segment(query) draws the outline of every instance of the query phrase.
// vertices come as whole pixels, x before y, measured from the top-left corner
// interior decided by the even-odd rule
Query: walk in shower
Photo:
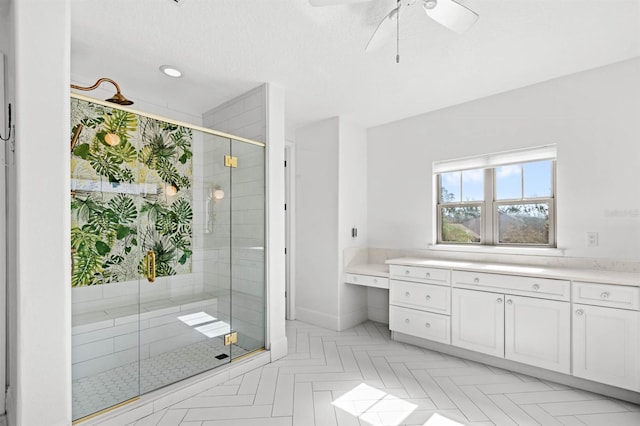
[[[228,363],[241,356],[263,348],[265,343],[265,152],[264,144],[138,112],[128,108],[71,94],[71,170],[72,346],[72,372],[73,420],[82,419],[178,381]]]

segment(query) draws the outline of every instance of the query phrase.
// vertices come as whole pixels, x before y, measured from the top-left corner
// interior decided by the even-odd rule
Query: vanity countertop
[[[389,265],[385,264],[358,264],[356,265],[351,265],[345,268],[345,273],[364,275],[382,277],[389,277]]]
[[[407,258],[390,259],[386,261],[387,265],[417,266],[460,270],[467,271],[511,275],[530,276],[534,277],[578,281],[634,286],[640,287],[640,272],[626,272],[605,270],[550,267],[539,265],[532,265],[477,262],[473,261],[418,258]],[[360,266],[374,266],[372,265],[356,265]],[[364,272],[351,272],[355,274]]]

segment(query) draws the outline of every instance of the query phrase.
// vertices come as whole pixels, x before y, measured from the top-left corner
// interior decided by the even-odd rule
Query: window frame
[[[450,168],[445,171],[434,172],[436,186],[435,190],[436,234],[436,245],[447,246],[457,245],[479,247],[506,247],[529,248],[557,248],[556,230],[557,226],[556,206],[557,202],[556,179],[556,156],[552,158],[533,158],[528,160],[524,158],[509,162],[499,162],[480,167],[472,167]],[[503,205],[512,205],[539,204],[541,203],[548,204],[548,244],[526,243],[500,243],[499,239],[498,208]],[[521,178],[522,198],[496,200],[497,189],[496,168],[503,166],[538,162],[541,161],[551,161],[551,194],[547,197],[534,197],[526,198],[524,192],[524,174]],[[480,242],[442,241],[442,213],[444,208],[461,207],[475,207],[480,207],[481,215]],[[458,172],[460,171],[482,169],[484,173],[484,201],[462,201],[462,177],[461,182],[460,202],[441,202],[442,188],[442,177],[443,173]]]

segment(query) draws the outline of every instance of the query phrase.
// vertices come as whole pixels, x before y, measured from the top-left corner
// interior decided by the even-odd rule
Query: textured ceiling
[[[400,63],[396,65],[394,40],[376,53],[364,54],[364,47],[379,21],[395,5],[395,0],[373,0],[366,3],[319,8],[311,7],[306,0],[183,0],[178,4],[171,0],[71,0],[71,76],[85,78],[89,84],[104,75],[119,81],[125,94],[153,103],[197,115],[264,82],[273,82],[286,90],[286,118],[288,131],[317,120],[339,115],[366,127],[370,127],[633,57],[640,55],[640,0],[458,0],[481,15],[480,20],[464,36],[451,32],[428,18],[418,4],[407,8],[401,16]],[[175,63],[185,74],[181,79],[171,79],[160,74],[158,66]]]

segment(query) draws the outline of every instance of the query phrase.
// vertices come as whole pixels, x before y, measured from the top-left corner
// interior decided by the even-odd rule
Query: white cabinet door
[[[635,391],[640,391],[638,338],[639,313],[634,311],[577,304],[573,304],[573,374],[576,376]]]
[[[499,357],[504,357],[504,295],[493,293],[454,288],[452,292],[452,313],[451,317],[452,329],[452,345]]]
[[[570,374],[570,303],[566,302],[526,297],[505,295],[505,358],[515,361],[563,373]]]

